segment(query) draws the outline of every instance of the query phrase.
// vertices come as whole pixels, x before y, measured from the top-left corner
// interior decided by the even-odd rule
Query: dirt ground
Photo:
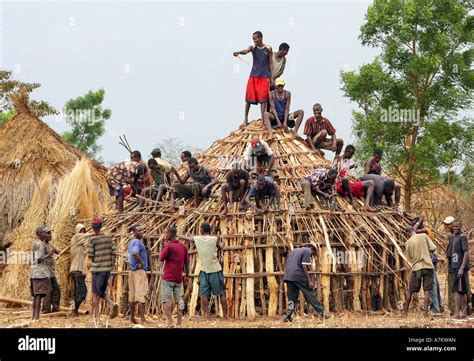
[[[423,316],[421,311],[412,311],[408,318],[404,318],[397,313],[381,313],[373,315],[362,313],[346,313],[338,315],[334,315],[329,319],[323,321],[312,316],[295,317],[293,323],[283,323],[281,318],[260,317],[255,320],[225,320],[213,317],[210,321],[198,316],[191,318],[184,316],[181,328],[474,328],[474,315],[465,321],[456,321],[451,319],[447,313],[440,315],[434,315],[426,319]],[[41,317],[39,321],[34,323],[30,322],[31,312],[29,308],[0,308],[0,328],[14,328],[18,327],[29,328],[95,328],[91,315],[84,315],[74,319],[66,313],[52,317]],[[166,328],[166,321],[160,317],[148,317],[150,323],[145,326],[132,325],[123,315],[108,321],[108,328]],[[106,317],[102,316],[99,328],[106,328]]]

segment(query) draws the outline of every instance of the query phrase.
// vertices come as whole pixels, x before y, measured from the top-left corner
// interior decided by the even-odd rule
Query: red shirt
[[[329,136],[330,135],[334,135],[336,132],[336,130],[328,119],[324,117],[319,121],[316,120],[315,116],[310,116],[312,117],[308,118],[305,124],[304,130],[304,134],[308,136],[313,137],[317,134],[322,130],[326,130]]]
[[[163,279],[167,281],[174,282],[182,283],[182,276],[183,268],[184,264],[188,265],[189,261],[188,248],[177,240],[170,240],[163,248],[160,254],[160,261],[166,261],[163,272]]]

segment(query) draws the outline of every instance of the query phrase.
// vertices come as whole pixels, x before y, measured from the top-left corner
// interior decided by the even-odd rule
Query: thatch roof
[[[131,205],[124,214],[116,214],[106,218],[105,231],[115,235],[120,255],[125,255],[130,236],[129,227],[137,222],[144,227],[147,247],[151,252],[151,289],[148,312],[161,312],[161,304],[159,300],[162,264],[157,257],[162,244],[156,243],[168,225],[176,225],[180,235],[192,236],[199,234],[200,223],[209,222],[225,242],[224,269],[229,316],[239,318],[281,314],[286,306],[285,286],[282,280],[287,250],[300,246],[309,240],[315,241],[319,246],[318,260],[314,266],[319,282],[319,292],[326,310],[337,311],[344,309],[370,309],[374,297],[384,309],[397,308],[405,293],[408,274],[406,258],[403,252],[404,237],[402,227],[409,223],[408,216],[401,216],[391,209],[382,206],[376,213],[360,212],[352,209],[347,201],[338,196],[338,204],[343,211],[331,212],[323,201],[312,211],[303,210],[303,193],[300,183],[301,177],[322,166],[329,167],[331,163],[321,158],[305,144],[303,139],[292,133],[275,130],[275,139],[270,145],[276,157],[275,167],[279,177],[283,211],[279,212],[274,208],[262,215],[256,215],[253,211],[239,212],[235,203],[226,216],[221,216],[220,185],[214,187],[211,198],[202,202],[198,208],[190,208],[191,201],[180,200],[180,210],[175,214],[166,214],[162,212],[169,204],[150,204],[146,210],[138,210]],[[266,135],[259,121],[255,121],[244,127],[217,141],[197,157],[201,164],[207,167],[223,182],[231,162],[241,157],[248,142],[258,134],[264,140]],[[186,288],[188,311],[192,315],[199,309],[197,277],[200,269],[200,261],[193,245],[189,245],[192,253],[191,268],[193,283]],[[126,260],[122,257],[118,261],[118,277],[115,284],[118,297],[126,304]],[[342,265],[339,258],[352,253],[365,257],[365,262],[359,265],[354,257]],[[443,240],[437,236],[435,242],[440,246]]]
[[[79,160],[85,157],[80,151],[65,141],[45,123],[33,115],[28,108],[28,98],[26,94],[21,93],[12,98],[16,114],[13,119],[0,126],[0,208],[3,212],[0,224],[0,239],[5,240],[12,229],[20,224],[29,205],[35,190],[38,186],[40,179],[47,173],[51,175],[53,182],[71,171]],[[95,182],[104,182],[106,169],[98,163],[92,162],[92,176]]]
[[[1,219],[3,227],[0,231],[7,240],[11,242],[9,263],[31,249],[31,241],[36,238],[35,228],[42,225],[49,225],[53,230],[53,244],[63,252],[57,263],[57,276],[64,293],[67,294],[69,265],[67,250],[76,225],[80,220],[102,214],[107,211],[109,200],[105,178],[106,168],[90,160],[74,147],[66,142],[43,122],[35,117],[28,111],[26,95],[19,95],[14,100],[16,116],[0,128],[0,208],[4,210]],[[25,264],[8,264],[5,268],[0,284],[0,294],[18,298],[29,298],[29,266]]]

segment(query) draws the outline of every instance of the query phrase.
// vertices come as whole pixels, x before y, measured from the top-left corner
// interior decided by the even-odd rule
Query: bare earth
[[[338,315],[333,315],[330,319],[323,321],[312,316],[295,317],[293,323],[283,323],[280,318],[261,317],[254,320],[225,320],[213,317],[210,321],[198,316],[191,318],[184,316],[181,328],[453,328],[474,328],[474,315],[465,321],[453,321],[448,314],[438,315],[425,319],[421,312],[412,311],[408,318],[403,318],[397,313],[381,313],[374,315],[370,315],[363,313],[346,313]],[[14,328],[18,327],[29,328],[94,328],[94,324],[90,315],[84,315],[74,319],[68,315],[60,315],[52,317],[43,317],[36,323],[30,323],[31,314],[29,308],[0,308],[0,328]],[[160,317],[147,318],[151,322],[145,326],[134,326],[122,315],[108,322],[108,328],[166,328],[166,321]],[[102,316],[99,328],[106,328],[106,317]]]

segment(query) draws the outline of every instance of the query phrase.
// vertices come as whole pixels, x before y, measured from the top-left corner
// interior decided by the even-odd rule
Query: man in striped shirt
[[[92,283],[93,301],[92,299],[93,311],[93,315],[96,322],[99,322],[99,299],[104,299],[108,304],[110,309],[109,314],[111,318],[115,318],[118,314],[118,305],[112,301],[106,292],[109,278],[115,262],[115,256],[116,248],[113,242],[111,235],[105,234],[101,232],[102,224],[102,220],[99,218],[94,218],[92,222],[92,226],[95,236],[91,237],[88,244],[88,256],[91,261]]]
[[[337,173],[335,169],[318,168],[302,178],[301,185],[304,192],[304,206],[307,211],[314,207],[314,199],[313,195],[319,196],[331,202],[331,208],[334,209],[336,204],[336,199],[335,184]]]

